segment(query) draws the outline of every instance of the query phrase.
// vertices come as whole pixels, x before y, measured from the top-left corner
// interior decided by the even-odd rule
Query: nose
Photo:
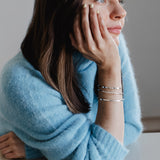
[[[115,3],[114,2],[113,7],[110,13],[110,18],[116,21],[117,20],[119,20],[125,17],[127,13],[125,9],[121,6],[119,2],[117,3]]]

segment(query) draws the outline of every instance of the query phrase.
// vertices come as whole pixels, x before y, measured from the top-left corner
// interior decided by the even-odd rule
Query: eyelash
[[[119,0],[119,3],[123,5],[125,4],[124,0]],[[96,0],[100,2],[100,3],[104,3],[106,1],[104,0]]]
[[[104,0],[95,0],[101,3],[104,3]]]
[[[124,0],[120,0],[119,2],[120,4],[124,4],[125,3]]]

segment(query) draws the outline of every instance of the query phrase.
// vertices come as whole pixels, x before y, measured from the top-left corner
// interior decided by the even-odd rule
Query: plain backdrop
[[[142,117],[160,116],[160,62],[160,33],[159,29],[160,23],[160,9],[159,11],[160,4],[160,0],[143,0],[139,1],[133,0],[127,0],[125,7],[128,13],[126,20],[126,25],[124,28],[123,32],[125,35],[131,55],[131,60],[134,67],[135,74],[139,90],[141,102],[142,112]],[[22,41],[26,32],[28,25],[30,22],[33,10],[34,0],[0,0],[0,71],[5,63],[18,52],[20,48],[20,44]]]

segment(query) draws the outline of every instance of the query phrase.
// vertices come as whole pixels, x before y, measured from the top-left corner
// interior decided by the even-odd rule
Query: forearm
[[[98,111],[95,123],[99,125],[103,128],[109,132],[118,140],[123,144],[124,130],[124,116],[123,105],[123,101],[119,102],[112,102],[100,101],[99,99],[98,110]],[[98,84],[104,85],[105,86],[122,87],[121,76],[121,71],[119,70],[112,72],[104,72],[104,70],[102,70],[98,69]],[[111,99],[121,99],[123,98],[122,95],[116,95],[106,94],[102,92],[99,92],[98,94],[100,98]],[[116,92],[118,92],[117,90]]]

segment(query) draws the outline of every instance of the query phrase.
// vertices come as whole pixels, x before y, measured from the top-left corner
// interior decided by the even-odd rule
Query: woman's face
[[[83,0],[83,5],[84,3],[89,4],[93,3],[94,4],[94,8],[97,12],[98,9],[100,13],[101,14],[107,29],[112,36],[116,43],[119,44],[119,34],[121,33],[115,32],[118,30],[114,29],[108,29],[112,27],[117,27],[123,29],[125,21],[126,13],[126,12],[122,6],[122,3],[121,5],[120,0]]]

